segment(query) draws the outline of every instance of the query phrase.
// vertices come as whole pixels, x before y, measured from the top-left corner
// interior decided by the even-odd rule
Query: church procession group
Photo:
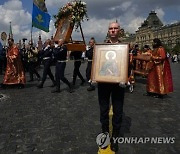
[[[86,51],[73,51],[69,54],[67,43],[63,39],[55,40],[48,39],[44,42],[42,50],[38,50],[30,40],[27,45],[22,48],[19,48],[12,37],[8,37],[8,47],[2,49],[2,53],[4,54],[1,67],[3,73],[4,68],[4,75],[1,88],[7,90],[12,86],[16,86],[20,89],[26,88],[26,73],[29,73],[28,82],[35,82],[34,74],[38,81],[37,87],[39,90],[43,87],[48,75],[54,88],[51,92],[57,94],[61,92],[61,81],[67,85],[69,93],[75,92],[74,87],[78,76],[81,80],[81,85],[83,85],[87,82],[89,84],[88,91],[93,91],[97,86],[97,93],[100,111],[100,120],[102,131],[102,133],[109,134],[109,117],[110,103],[112,104],[113,110],[112,126],[113,126],[112,134],[110,139],[110,143],[106,145],[99,145],[99,154],[118,152],[118,143],[113,141],[113,137],[119,137],[122,121],[123,110],[125,91],[127,87],[135,84],[136,76],[135,72],[137,68],[140,68],[146,72],[147,83],[145,96],[163,99],[165,95],[173,92],[173,84],[171,70],[169,60],[160,39],[156,38],[153,40],[152,49],[146,44],[141,52],[135,43],[132,47],[127,43],[128,57],[127,55],[128,66],[126,74],[127,74],[127,82],[106,82],[108,81],[94,83],[92,80],[92,71],[97,69],[93,63],[95,58],[95,53],[96,42],[94,37],[92,36],[87,46]],[[119,64],[120,58],[115,57],[113,49],[109,49],[108,56],[105,64],[102,68],[98,75],[105,79],[106,77],[113,78],[121,76],[119,69],[115,63]],[[122,45],[121,41],[119,40],[120,26],[118,22],[114,21],[109,24],[107,32],[108,34],[108,39],[102,44],[113,45]],[[71,82],[66,78],[65,73],[66,65],[70,59],[74,59],[73,78]],[[86,77],[83,77],[80,71],[81,62],[85,59],[87,63],[86,73]],[[133,57],[138,57],[139,55],[148,56],[149,60],[142,63],[140,59],[136,59]],[[43,65],[42,75],[38,72],[40,65]],[[53,64],[55,67],[55,72],[50,71]],[[115,58],[117,63],[112,62]]]
[[[50,92],[54,93],[58,93],[61,91],[60,86],[60,80],[64,82],[69,88],[70,93],[74,92],[73,85],[75,85],[77,76],[81,79],[81,85],[83,85],[87,80],[90,86],[86,89],[89,91],[95,90],[95,86],[91,80],[91,73],[93,57],[93,49],[95,45],[95,38],[92,37],[89,41],[88,47],[85,53],[86,60],[87,58],[86,81],[81,74],[79,69],[82,61],[84,57],[81,51],[73,51],[70,56],[74,59],[73,81],[69,82],[67,78],[63,75],[66,67],[67,59],[67,48],[61,39],[58,41],[53,42],[49,39],[45,41],[43,49],[39,52],[33,45],[31,41],[29,43],[26,48],[19,49],[15,43],[13,38],[9,38],[8,41],[9,46],[5,50],[6,63],[5,72],[1,88],[6,88],[15,85],[20,89],[25,87],[26,80],[25,71],[29,73],[29,77],[28,82],[34,82],[34,76],[35,74],[39,82],[37,88],[42,88],[46,80],[48,74],[52,82],[52,87],[56,88]],[[161,98],[171,92],[173,92],[173,88],[171,71],[168,57],[165,50],[162,46],[160,39],[154,39],[153,48],[154,49],[150,49],[148,45],[145,45],[143,51],[138,50],[138,45],[134,45],[133,48],[129,48],[129,71],[128,82],[123,84],[121,83],[97,83],[100,109],[101,115],[100,120],[102,124],[102,132],[109,132],[109,120],[107,120],[107,115],[104,114],[110,109],[106,107],[109,106],[109,98],[111,94],[114,99],[112,99],[112,104],[114,107],[113,112],[116,113],[113,124],[114,126],[113,128],[114,136],[118,136],[121,124],[122,118],[123,103],[124,99],[125,88],[128,83],[134,84],[135,80],[135,76],[133,72],[139,60],[132,59],[133,57],[142,54],[151,56],[151,60],[147,62],[146,66],[141,66],[148,72],[147,79],[147,87],[145,95],[154,97]],[[109,24],[108,34],[109,32],[109,38],[106,43],[109,44],[121,44],[118,39],[118,35],[120,31],[120,27],[117,22],[113,22]],[[39,74],[37,67],[43,63],[43,74]],[[55,72],[52,72],[51,69],[52,63],[55,63]],[[115,151],[117,148],[115,145]],[[119,110],[114,110],[117,108]]]
[[[90,87],[87,89],[88,91],[95,90],[95,86],[92,85],[90,81],[93,52],[93,47],[95,43],[95,39],[91,38],[87,47],[88,48],[86,52],[77,51],[73,51],[70,55],[65,44],[64,45],[62,40],[53,42],[52,40],[48,39],[45,41],[42,50],[38,51],[38,49],[33,45],[31,41],[26,45],[21,48],[18,47],[19,43],[15,44],[13,38],[9,38],[8,41],[9,47],[3,47],[1,51],[2,52],[1,57],[1,75],[5,74],[4,75],[3,81],[0,88],[8,88],[17,86],[17,88],[21,89],[25,87],[26,81],[26,76],[25,74],[29,73],[29,77],[26,82],[33,82],[36,78],[39,83],[36,88],[42,88],[48,74],[52,82],[52,87],[56,87],[56,90],[51,92],[60,92],[60,80],[67,84],[70,89],[70,93],[74,84],[75,86],[77,75],[81,80],[81,86],[86,82],[85,78],[81,75],[80,70],[81,62],[84,62],[85,58],[87,61],[86,78],[89,83]],[[74,60],[73,80],[74,81],[70,82],[65,78],[64,74],[66,63],[70,58]],[[41,75],[38,71],[43,64],[43,74]],[[51,66],[55,65],[55,72],[51,72]]]

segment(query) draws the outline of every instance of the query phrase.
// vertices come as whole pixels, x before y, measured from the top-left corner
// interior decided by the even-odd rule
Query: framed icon
[[[94,47],[93,63],[92,66],[91,79],[92,81],[101,82],[117,83],[124,82],[122,83],[127,83],[128,79],[128,73],[129,53],[129,48],[128,44],[96,44]]]
[[[61,20],[60,21],[56,31],[54,38],[54,41],[58,41],[58,40],[62,39],[67,46],[68,51],[84,51],[86,50],[86,46],[85,41],[73,41],[71,37],[73,30],[74,26],[69,20],[69,18],[65,18]],[[83,36],[82,32],[83,33],[81,28],[81,33]]]
[[[69,42],[73,29],[73,25],[69,20],[68,18],[64,18],[61,20],[60,21],[56,31],[54,38],[54,41],[57,41],[61,39],[65,42]]]
[[[1,38],[4,42],[7,38],[7,36],[6,32],[2,32],[1,34]]]

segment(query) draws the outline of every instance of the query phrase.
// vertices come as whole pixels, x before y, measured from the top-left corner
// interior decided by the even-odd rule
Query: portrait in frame
[[[65,42],[69,42],[73,29],[73,25],[69,20],[69,18],[63,18],[59,23],[54,37],[54,41],[57,41],[61,39]]]
[[[128,73],[129,53],[129,48],[128,44],[96,44],[94,47],[93,63],[92,66],[91,79],[92,81],[101,82],[117,83],[124,82],[122,83],[127,83],[128,79]]]
[[[73,31],[74,25],[74,24],[69,21],[69,18],[64,18],[62,19],[61,19],[59,23],[54,37],[54,41],[58,41],[58,40],[62,39],[67,46],[68,51],[84,51],[86,50],[86,46],[85,41],[76,41],[72,40],[72,37],[71,36]],[[82,36],[83,36],[82,28],[81,30],[80,28],[81,32]]]

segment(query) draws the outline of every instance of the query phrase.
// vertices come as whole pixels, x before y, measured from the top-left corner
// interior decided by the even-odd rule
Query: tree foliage
[[[174,48],[173,49],[173,53],[178,54],[180,54],[180,44],[176,44]]]

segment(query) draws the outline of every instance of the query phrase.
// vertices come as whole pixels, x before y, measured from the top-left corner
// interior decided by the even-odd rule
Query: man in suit
[[[81,79],[81,84],[82,86],[85,82],[84,78],[83,78],[82,74],[81,74],[79,69],[80,69],[82,57],[82,52],[80,51],[74,51],[70,53],[72,54],[71,55],[74,59],[74,63],[73,78],[73,83],[72,81],[73,85],[75,85],[77,76]]]
[[[45,48],[43,50],[41,54],[42,54],[43,64],[44,65],[43,74],[42,80],[38,85],[37,87],[39,88],[43,88],[44,83],[47,77],[48,74],[50,78],[51,79],[53,84],[52,85],[51,87],[54,87],[56,84],[55,80],[50,68],[51,66],[52,60],[52,56],[53,50],[51,44],[52,46],[51,41],[49,38],[48,40],[46,40],[45,44]]]
[[[87,80],[89,83],[89,87],[87,89],[88,91],[92,91],[95,90],[95,86],[93,85],[91,79],[90,81],[91,74],[92,64],[93,52],[95,41],[96,40],[92,37],[89,42],[89,47],[86,51],[85,55],[88,59],[88,61],[86,71],[86,76]]]
[[[71,87],[70,83],[67,79],[66,77],[65,79],[64,73],[66,65],[67,55],[67,47],[63,44],[63,40],[60,39],[58,43],[58,41],[55,41],[55,47],[53,51],[54,57],[56,61],[56,66],[55,70],[56,70],[55,74],[56,82],[56,87],[53,91],[52,89],[52,93],[59,93],[60,91],[60,80],[61,80],[66,84],[67,84],[69,88],[69,92],[72,93],[73,91]]]

